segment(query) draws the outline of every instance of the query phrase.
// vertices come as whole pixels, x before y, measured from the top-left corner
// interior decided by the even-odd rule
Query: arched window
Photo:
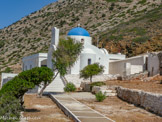
[[[81,43],[84,43],[84,39],[81,39]]]

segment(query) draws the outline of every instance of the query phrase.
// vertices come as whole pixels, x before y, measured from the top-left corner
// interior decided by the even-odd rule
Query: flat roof
[[[148,56],[148,54],[142,54],[144,55],[140,55],[128,58],[120,60],[118,60],[110,62],[110,63],[115,62],[126,61],[131,60],[137,58]]]
[[[48,54],[46,53],[36,53],[38,54],[28,55],[30,56],[26,56],[21,60],[26,60],[34,58],[41,57],[47,58]]]

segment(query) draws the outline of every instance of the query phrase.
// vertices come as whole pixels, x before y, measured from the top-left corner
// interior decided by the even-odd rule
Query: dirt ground
[[[66,116],[49,97],[45,96],[44,96],[41,98],[37,98],[36,95],[25,95],[24,99],[25,103],[24,103],[26,110],[27,111],[23,113],[23,115],[24,117],[29,118],[28,122],[72,122],[72,120],[71,120],[67,117]]]
[[[139,107],[137,107],[133,105],[123,101],[117,97],[108,97],[102,102],[96,102],[95,97],[95,96],[90,93],[78,92],[74,93],[71,93],[71,96],[95,110],[116,121],[117,122],[162,122],[162,117],[160,117]],[[25,95],[24,100],[25,100],[26,112],[22,113],[24,117],[28,117],[32,118],[27,121],[32,122],[71,122],[73,121],[64,115],[64,114],[57,106],[49,97],[43,96],[43,98],[37,98],[36,95]],[[143,90],[149,92],[159,93],[162,94],[162,84],[160,84],[161,79],[162,81],[162,76],[158,77],[156,77],[151,79],[150,81],[144,82],[136,80],[132,81],[107,81],[106,84],[110,86],[119,85],[117,86],[122,86],[126,88],[136,89]]]
[[[142,81],[135,80],[131,81],[121,81],[117,80],[111,81],[106,81],[106,84],[109,86],[117,85],[118,86],[122,86],[126,88],[136,89],[143,90],[149,92],[158,93],[162,94],[162,84],[160,84],[161,80],[162,80],[162,76],[158,76],[154,78],[149,81],[146,82]]]
[[[117,122],[162,122],[162,117],[160,117],[145,110],[141,108],[137,107],[132,104],[128,104],[128,103],[123,101],[116,97],[108,97],[102,102],[97,102],[93,99],[89,100],[91,99],[79,100],[79,101],[85,104],[95,110],[98,111],[108,117],[116,121]]]

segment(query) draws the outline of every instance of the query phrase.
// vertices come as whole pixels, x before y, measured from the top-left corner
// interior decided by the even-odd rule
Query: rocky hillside
[[[96,44],[98,39],[99,43],[99,47],[105,47],[110,53],[116,53],[120,51],[128,56],[131,56],[143,53],[149,51],[155,51],[162,50],[162,11],[161,0],[60,0],[47,6],[46,6],[40,10],[33,13],[25,17],[9,26],[5,28],[0,30],[0,71],[6,70],[6,72],[13,70],[13,72],[20,72],[21,61],[22,57],[35,53],[40,52],[47,52],[50,43],[51,37],[51,28],[55,26],[59,28],[62,36],[63,38],[71,28],[76,26],[80,23],[82,27],[88,30],[93,38],[93,43]]]

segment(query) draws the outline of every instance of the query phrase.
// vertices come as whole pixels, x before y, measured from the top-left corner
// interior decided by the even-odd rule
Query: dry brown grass
[[[116,121],[117,122],[160,122],[162,121],[162,117],[160,117],[145,110],[141,108],[135,106],[131,104],[129,104],[116,97],[108,97],[102,102],[95,102],[95,100],[80,100],[80,102],[81,102],[96,110],[110,118]]]
[[[26,112],[23,113],[23,114],[24,117],[28,117],[33,118],[37,117],[40,119],[29,119],[29,122],[71,122],[73,121],[68,118],[68,116],[67,118],[64,114],[50,98],[46,96],[44,96],[41,98],[37,98],[36,95],[25,95],[24,99],[25,101],[24,106],[25,104]]]
[[[117,81],[119,80],[113,81],[107,81],[106,84],[110,86],[117,85],[117,86],[121,86],[127,88],[142,90],[149,92],[158,93],[162,94],[162,84],[160,84],[161,79],[162,81],[162,76],[158,76],[154,78],[149,81],[145,82],[140,81],[136,80],[130,81]]]

